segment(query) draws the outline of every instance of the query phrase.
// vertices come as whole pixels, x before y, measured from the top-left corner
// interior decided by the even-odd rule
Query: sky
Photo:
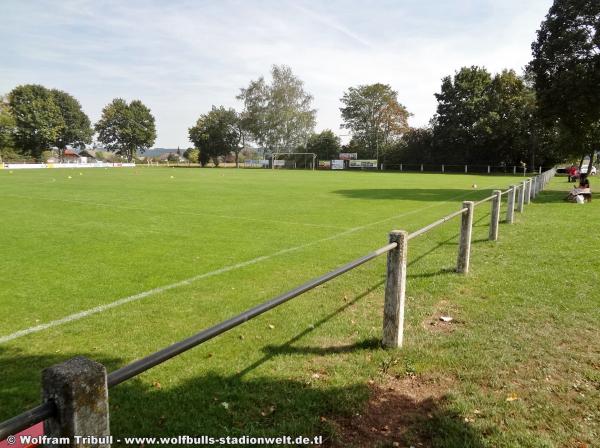
[[[19,84],[35,83],[69,92],[79,100],[93,123],[99,119],[103,107],[118,96],[127,100],[139,99],[149,107],[156,118],[157,136],[155,147],[190,147],[186,130],[213,105],[240,108],[242,104],[234,97],[252,80],[262,76],[268,77],[272,64],[289,65],[315,99],[313,105],[317,110],[317,130],[330,129],[342,136],[348,132],[341,128],[340,99],[348,87],[379,82],[391,85],[411,115],[410,126],[425,126],[436,111],[435,93],[439,91],[442,78],[465,66],[479,65],[494,73],[506,68],[520,72],[531,58],[531,43],[553,0],[373,0],[369,1],[199,0],[142,1],[62,0],[58,1],[0,0],[0,94],[5,94]]]

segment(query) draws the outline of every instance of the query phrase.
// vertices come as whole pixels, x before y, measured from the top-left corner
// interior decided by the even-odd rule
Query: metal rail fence
[[[461,216],[460,236],[456,267],[457,273],[468,274],[469,268],[474,208],[491,201],[489,240],[497,241],[502,196],[507,195],[506,223],[512,224],[514,220],[514,211],[523,212],[524,206],[540,193],[556,172],[554,168],[510,187],[504,191],[497,190],[490,196],[476,202],[465,200],[459,210],[411,233],[401,230],[391,231],[388,244],[319,277],[313,279],[291,290],[181,341],[107,374],[106,368],[101,364],[83,357],[76,357],[46,369],[42,372],[43,403],[12,418],[0,423],[0,442],[43,421],[46,437],[68,437],[72,441],[71,446],[84,446],[84,442],[75,444],[76,436],[92,436],[109,441],[109,418],[108,389],[136,376],[180,354],[252,319],[365,263],[387,253],[387,269],[384,304],[382,345],[386,348],[397,348],[403,346],[403,337],[408,241],[418,237],[456,217]],[[109,447],[110,443],[99,442],[96,446]]]
[[[529,174],[542,174],[542,166],[534,167],[518,166],[494,165],[458,164],[438,164],[414,162],[394,163],[387,163],[383,162],[381,166],[381,170],[407,172],[447,173],[464,174],[494,174],[517,175],[525,176]]]

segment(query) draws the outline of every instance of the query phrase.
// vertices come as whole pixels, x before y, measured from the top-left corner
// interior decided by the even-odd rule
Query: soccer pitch
[[[0,275],[0,361],[3,383],[0,393],[0,420],[39,403],[39,376],[42,368],[81,354],[104,363],[109,371],[188,336],[387,243],[388,232],[393,229],[413,231],[459,208],[463,200],[478,200],[523,179],[509,177],[394,173],[148,168],[119,169],[0,171],[0,212],[2,217]],[[271,431],[270,415],[269,392],[258,397],[240,391],[256,388],[270,390],[272,379],[282,380],[281,390],[271,391],[274,397],[302,392],[307,400],[324,401],[322,396],[299,387],[319,349],[296,358],[287,350],[278,355],[272,347],[292,342],[324,344],[347,340],[374,341],[363,349],[375,348],[380,332],[385,270],[383,257],[206,344],[172,360],[111,391],[111,425],[115,431],[132,434],[185,433]],[[413,272],[422,276],[408,282],[426,282],[433,295],[437,289],[436,274],[454,266],[458,221],[454,221],[411,243]],[[358,399],[346,380],[329,371],[329,387],[339,387],[339,394],[327,395],[332,407]],[[292,433],[306,429],[305,423],[278,423],[275,434]],[[486,232],[488,204],[477,210],[476,219],[481,239]],[[300,417],[317,421],[320,409],[296,404]],[[216,408],[199,421],[189,416],[198,405]],[[253,408],[239,403],[257,400],[258,417],[244,416]],[[359,313],[353,311],[358,296],[370,304]],[[174,393],[157,400],[166,390]],[[230,406],[239,408],[234,416]],[[342,306],[350,315],[338,311]]]

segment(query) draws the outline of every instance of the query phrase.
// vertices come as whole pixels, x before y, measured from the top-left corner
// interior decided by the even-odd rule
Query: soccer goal
[[[275,153],[272,157],[272,169],[306,169],[315,170],[316,160],[316,153]]]

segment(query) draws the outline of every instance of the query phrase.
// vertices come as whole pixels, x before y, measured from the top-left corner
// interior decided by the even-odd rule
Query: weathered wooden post
[[[497,241],[498,237],[499,225],[500,210],[501,204],[501,190],[494,190],[493,195],[495,196],[491,202],[491,214],[489,232],[489,240],[493,241]]]
[[[464,201],[461,207],[467,209],[461,216],[461,226],[459,246],[457,262],[457,272],[460,273],[467,274],[469,270],[471,240],[474,206],[474,201]]]
[[[396,242],[398,247],[388,252],[387,259],[387,274],[385,294],[383,328],[383,336],[382,345],[386,348],[393,348],[402,347],[403,341],[403,328],[406,285],[407,252],[408,244],[408,233],[405,231],[392,231],[389,236],[390,243]]]
[[[69,438],[70,442],[67,446],[72,447],[91,447],[104,448],[112,446],[109,427],[109,416],[107,374],[103,365],[82,356],[78,356],[62,363],[46,368],[42,373],[42,380],[43,398],[45,402],[52,401],[56,407],[56,416],[44,421],[44,431],[46,436],[57,438]]]
[[[525,200],[525,204],[530,204],[531,198],[531,189],[532,183],[531,179],[528,179],[526,182]]]
[[[514,213],[515,203],[516,191],[518,187],[516,185],[512,185],[509,189],[507,193],[507,205],[506,222],[509,224],[513,224],[514,220]]]
[[[522,181],[519,187],[518,198],[517,212],[522,213],[524,209],[525,197],[526,185],[526,181]]]

